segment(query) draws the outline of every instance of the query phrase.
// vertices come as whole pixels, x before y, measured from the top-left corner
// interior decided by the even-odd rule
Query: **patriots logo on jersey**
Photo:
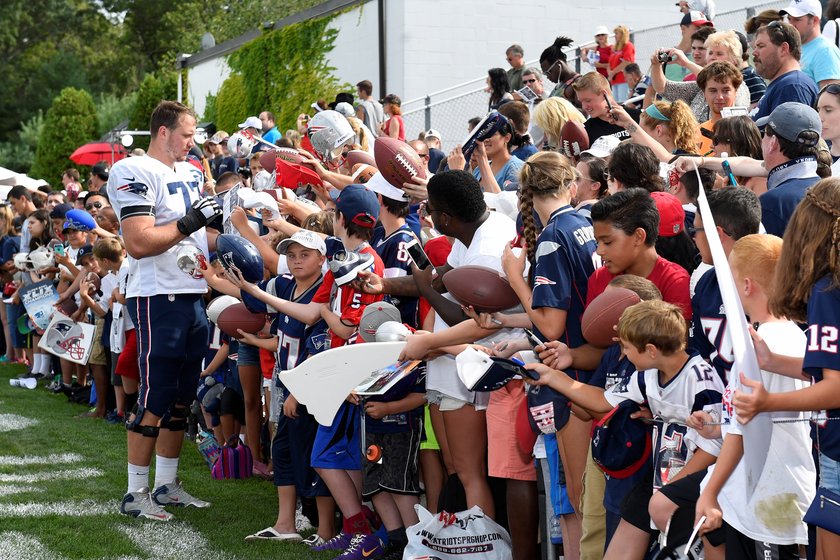
[[[551,280],[544,276],[536,276],[534,279],[534,286],[547,285],[556,285],[555,281]]]
[[[117,187],[117,190],[126,192],[140,196],[144,196],[148,193],[148,188],[145,184],[136,182],[131,182],[124,185]],[[134,180],[132,178],[128,180]]]

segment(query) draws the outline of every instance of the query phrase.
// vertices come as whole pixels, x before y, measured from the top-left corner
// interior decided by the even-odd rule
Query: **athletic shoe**
[[[107,413],[105,419],[107,423],[112,424],[124,424],[125,420],[124,416],[117,413],[115,409]]]
[[[358,253],[345,251],[335,254],[329,262],[329,268],[333,272],[336,286],[342,286],[356,279],[359,273],[371,267],[374,262],[374,256],[368,253]]]
[[[125,515],[159,521],[170,521],[174,516],[165,510],[153,500],[148,488],[143,488],[139,492],[127,493],[123,499],[120,508],[120,512]]]
[[[302,538],[300,534],[296,533],[280,533],[272,527],[267,527],[267,528],[245,537],[245,542],[250,542],[260,540],[285,541],[286,542],[301,542]]]
[[[173,482],[162,486],[154,490],[152,497],[155,502],[162,506],[172,505],[173,506],[190,506],[198,508],[206,508],[210,506],[210,503],[196,498],[187,493],[183,488],[180,479],[177,479]]]
[[[323,545],[327,542],[316,533],[304,539],[301,542],[311,548],[318,547]]]
[[[306,532],[314,529],[309,519],[303,514],[302,507],[298,506],[295,513],[295,524],[297,532]]]
[[[348,549],[332,560],[371,560],[383,558],[385,552],[381,541],[376,535],[372,535],[355,534]]]
[[[341,532],[338,535],[320,545],[316,545],[312,547],[312,551],[319,552],[329,550],[346,550],[350,545],[354,535],[342,532]]]

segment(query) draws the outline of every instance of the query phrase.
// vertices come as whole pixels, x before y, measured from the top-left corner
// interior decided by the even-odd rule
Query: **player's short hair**
[[[427,187],[429,199],[433,201],[434,208],[467,223],[475,222],[481,218],[487,210],[483,195],[482,189],[478,181],[471,173],[461,170],[450,170],[434,175],[429,181]]]
[[[624,310],[618,323],[618,335],[621,340],[633,345],[641,353],[649,343],[665,355],[670,355],[682,350],[686,347],[687,333],[687,325],[679,306],[659,300],[651,300],[638,303]]]
[[[583,76],[573,83],[572,86],[576,92],[581,91],[589,91],[599,93],[603,90],[609,92],[611,89],[609,82],[602,74],[593,71],[583,75]]]
[[[194,111],[185,105],[176,101],[162,100],[153,111],[150,121],[150,131],[152,138],[156,137],[160,127],[165,127],[170,130],[174,130],[179,126],[181,118],[186,115],[196,118]]]
[[[612,279],[608,285],[612,287],[618,287],[627,289],[632,291],[640,297],[642,301],[658,300],[662,299],[661,291],[653,282],[643,277],[631,274],[622,274]]]
[[[768,297],[773,286],[776,268],[781,255],[783,243],[782,239],[776,236],[768,234],[750,234],[736,241],[731,250],[729,258],[734,269],[738,271],[741,276],[748,277],[755,281],[765,292]]]
[[[125,248],[122,241],[119,237],[107,237],[98,240],[94,245],[93,250],[93,255],[99,259],[106,259],[113,262],[120,262],[123,256],[123,252]]]
[[[761,219],[761,208],[757,195],[748,189],[741,187],[726,187],[707,194],[709,206],[716,225],[722,228],[727,235],[736,240],[751,234],[758,233]]]
[[[231,171],[228,171],[219,176],[219,177],[216,181],[216,189],[224,188],[228,190],[238,183],[241,182],[241,178],[239,174]]]
[[[640,188],[633,188],[620,191],[601,200],[594,204],[591,209],[591,217],[593,222],[608,222],[615,228],[620,230],[630,237],[638,229],[642,229],[646,234],[645,245],[654,246],[658,235],[659,219],[659,213],[655,203],[649,192]]]

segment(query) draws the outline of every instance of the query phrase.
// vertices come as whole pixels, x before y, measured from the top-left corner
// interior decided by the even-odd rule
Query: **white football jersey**
[[[176,162],[173,170],[157,159],[147,156],[125,158],[115,164],[111,170],[107,186],[108,195],[120,221],[137,216],[154,216],[156,227],[176,221],[184,216],[193,203],[201,197],[203,175],[195,166],[187,162]],[[163,294],[204,293],[207,287],[206,282],[194,265],[197,255],[203,255],[207,260],[208,250],[206,232],[202,228],[159,255],[136,259],[129,256],[129,277],[125,297],[145,297]]]

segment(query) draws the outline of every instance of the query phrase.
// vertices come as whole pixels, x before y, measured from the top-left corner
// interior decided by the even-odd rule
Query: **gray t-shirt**
[[[381,104],[377,101],[371,98],[365,100],[361,100],[359,104],[364,108],[365,116],[364,123],[377,138],[380,134],[380,126],[385,120],[384,110]]]

